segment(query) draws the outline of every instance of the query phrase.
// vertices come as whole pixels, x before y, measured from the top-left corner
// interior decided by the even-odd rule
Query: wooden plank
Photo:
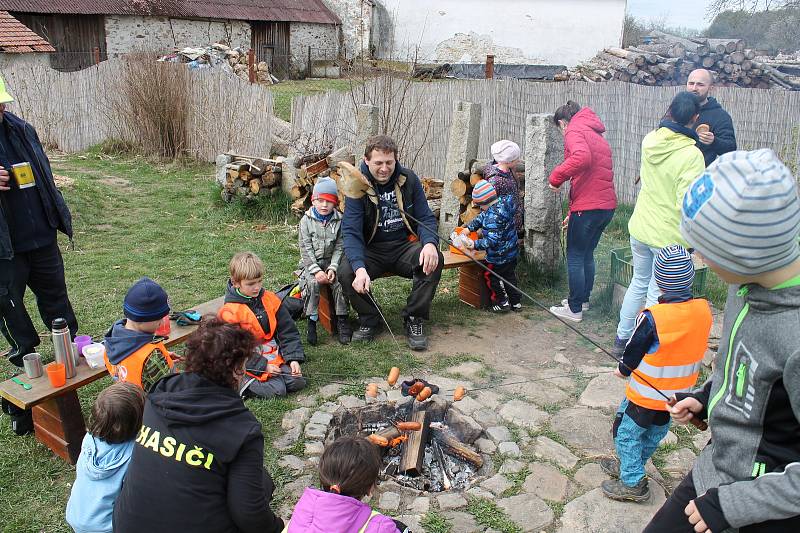
[[[430,422],[427,415],[426,406],[415,401],[414,409],[409,421],[420,423],[421,427],[419,431],[410,432],[407,439],[404,443],[399,467],[399,471],[409,476],[417,476],[421,474],[425,451],[425,445],[428,440],[428,435]]]
[[[36,439],[70,463],[75,464],[79,456],[82,440],[86,431],[85,425],[81,411],[77,394],[74,390],[35,406],[32,411]]]
[[[328,285],[320,285],[320,295],[318,307],[318,312],[319,322],[322,326],[330,335],[334,335],[336,330],[335,309],[335,305],[331,290]]]

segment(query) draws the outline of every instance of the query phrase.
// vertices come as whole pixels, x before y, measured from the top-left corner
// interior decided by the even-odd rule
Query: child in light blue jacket
[[[135,437],[142,423],[145,394],[141,388],[127,382],[116,382],[99,394],[92,408],[90,424],[82,443],[81,451],[76,466],[76,477],[66,509],[66,520],[76,533],[112,533],[112,518],[115,501],[121,489],[131,456]]]

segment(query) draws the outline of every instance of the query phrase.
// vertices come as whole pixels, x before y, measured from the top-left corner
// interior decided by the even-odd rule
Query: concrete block
[[[480,131],[481,108],[480,104],[463,101],[456,101],[453,105],[453,117],[450,130],[444,174],[441,178],[444,182],[439,224],[439,234],[443,237],[448,237],[455,227],[459,225],[458,217],[460,209],[459,199],[453,195],[450,189],[450,182],[456,178],[459,172],[469,172],[471,163],[477,156]]]
[[[362,158],[365,150],[367,139],[378,134],[379,116],[378,111],[378,107],[370,104],[361,104],[357,106],[356,123],[356,132],[353,150],[357,161]]]
[[[225,154],[221,154],[216,157],[216,181],[219,186],[225,186],[227,173],[226,165],[232,162],[232,156]]]

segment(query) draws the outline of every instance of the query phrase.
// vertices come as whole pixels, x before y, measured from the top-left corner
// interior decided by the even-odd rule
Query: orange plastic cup
[[[474,241],[478,240],[478,236],[477,232],[467,232],[466,227],[457,227],[453,230],[458,234],[463,234],[467,233],[468,237]],[[466,255],[465,251],[455,247],[451,245],[449,249],[453,254]]]
[[[66,377],[65,366],[60,363],[54,362],[49,364],[46,368],[48,377],[51,384],[54,388],[56,388],[64,386],[66,382]]]

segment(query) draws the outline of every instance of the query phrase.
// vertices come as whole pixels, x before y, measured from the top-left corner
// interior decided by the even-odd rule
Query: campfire
[[[383,456],[382,481],[392,480],[398,484],[420,491],[435,492],[468,489],[484,463],[483,457],[470,445],[481,435],[472,428],[464,428],[458,411],[451,408],[452,402],[443,397],[437,386],[417,379],[403,382],[400,386],[404,396],[398,402],[378,401],[377,386],[373,384],[367,387],[366,397],[373,402],[365,406],[339,410],[333,417],[331,435],[334,439],[345,435],[360,435],[367,438],[382,450]],[[462,399],[463,390],[460,386],[452,397]]]

